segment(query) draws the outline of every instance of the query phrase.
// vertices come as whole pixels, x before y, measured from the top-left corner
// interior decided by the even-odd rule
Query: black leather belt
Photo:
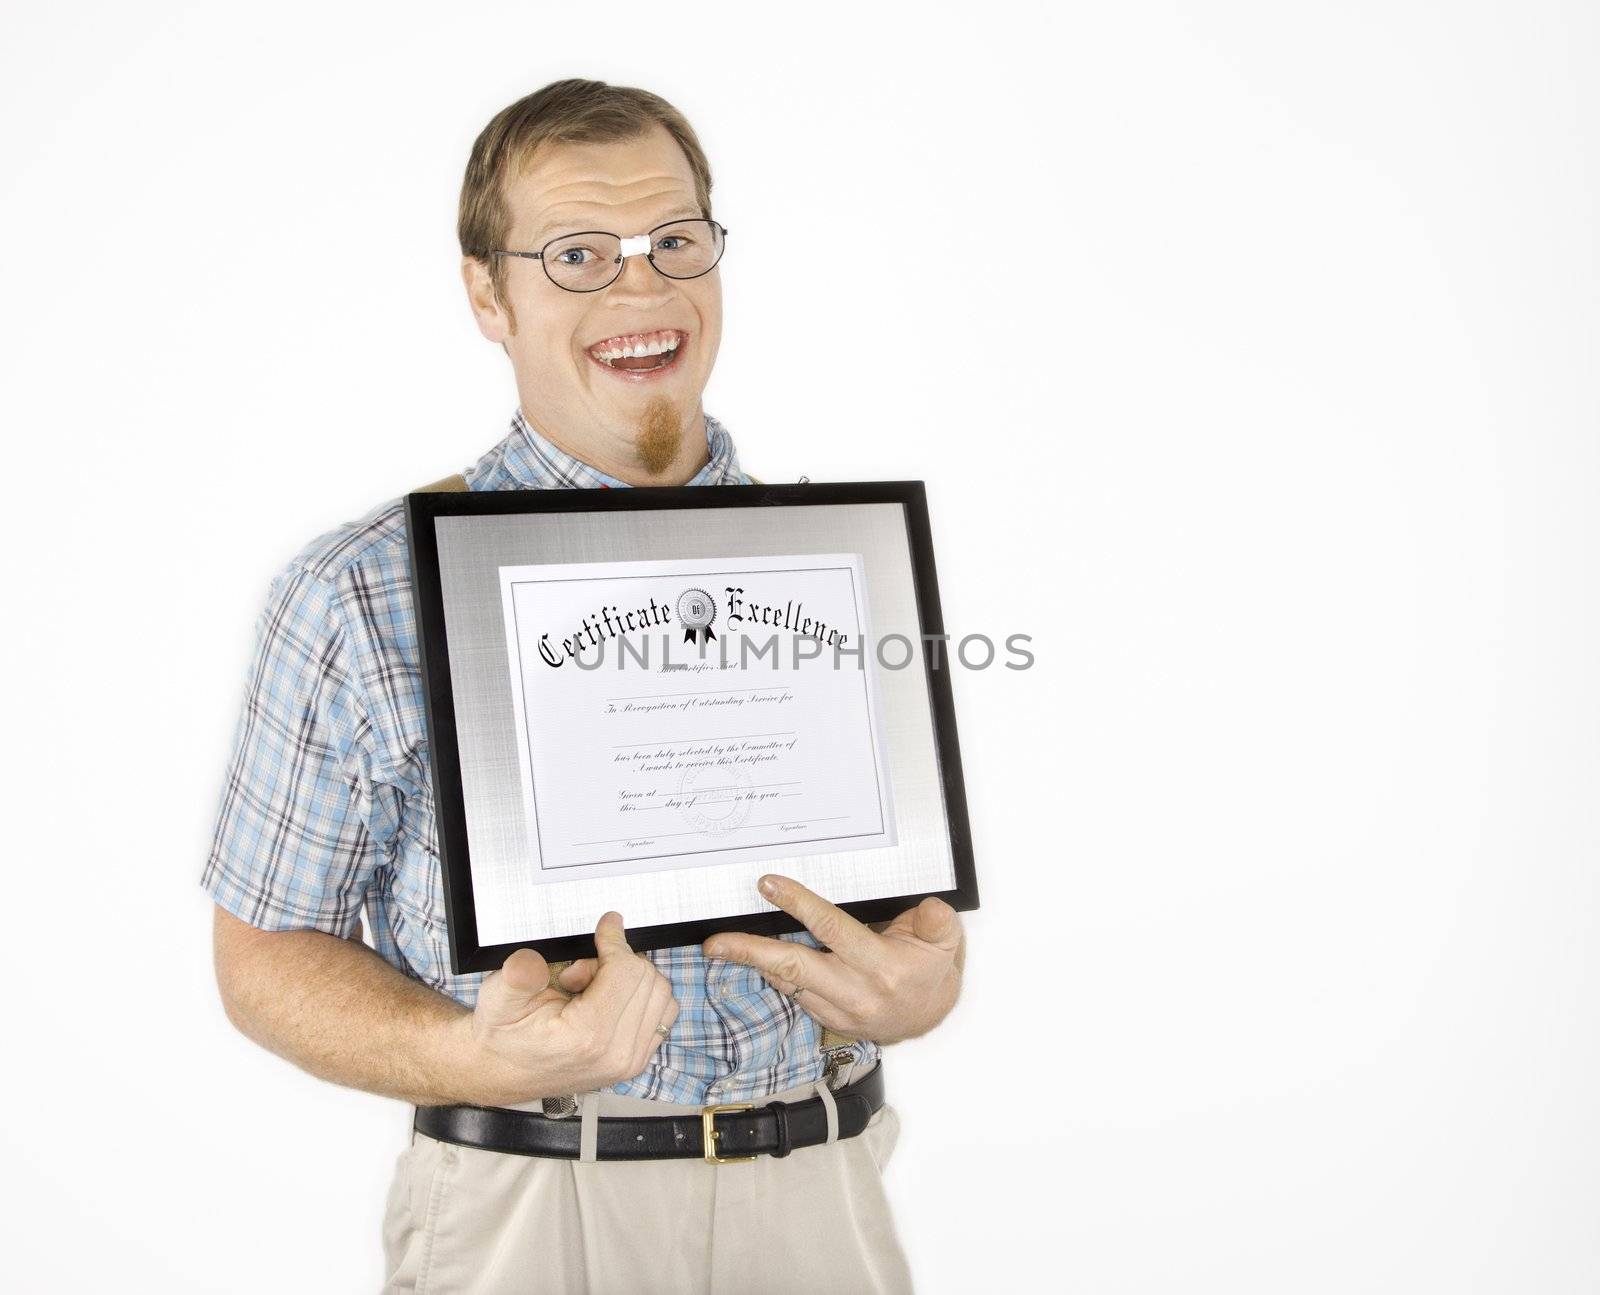
[[[815,1096],[796,1102],[773,1101],[761,1106],[745,1103],[707,1105],[697,1114],[650,1116],[598,1116],[596,1156],[600,1160],[647,1160],[671,1158],[703,1158],[713,1163],[753,1159],[757,1153],[786,1156],[794,1149],[827,1142],[827,1114],[823,1099]],[[437,1140],[506,1153],[579,1160],[582,1116],[556,1118],[529,1111],[452,1105],[417,1107],[413,1128]],[[881,1059],[869,1074],[834,1093],[840,1139],[857,1136],[885,1101]]]

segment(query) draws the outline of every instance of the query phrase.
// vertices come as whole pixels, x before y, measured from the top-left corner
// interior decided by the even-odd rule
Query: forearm
[[[468,1010],[454,1000],[402,974],[362,943],[311,930],[261,932],[218,909],[215,945],[218,982],[229,1019],[251,1039],[316,1076],[335,1083],[417,1104],[494,1103],[504,1085],[499,1063],[474,1046]]]

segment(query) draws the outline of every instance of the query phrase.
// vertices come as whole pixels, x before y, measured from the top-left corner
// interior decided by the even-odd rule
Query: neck
[[[635,445],[627,445],[616,466],[594,465],[632,486],[667,486],[684,485],[708,463],[709,453],[703,411],[697,408],[695,414],[687,421],[679,438],[677,450],[669,463],[650,465]]]
[[[679,438],[676,451],[668,462],[648,463],[638,444],[622,438],[608,438],[605,442],[575,443],[555,429],[545,427],[529,418],[531,424],[554,444],[592,467],[632,486],[683,486],[710,461],[703,408],[697,406],[695,413],[687,422]]]

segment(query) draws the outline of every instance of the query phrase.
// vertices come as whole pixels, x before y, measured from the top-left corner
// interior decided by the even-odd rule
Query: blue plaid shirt
[[[202,884],[223,909],[263,930],[318,929],[346,939],[356,935],[363,906],[377,952],[399,970],[472,1007],[484,975],[451,974],[405,538],[403,501],[396,498],[308,543],[271,583],[246,679],[243,702]],[[612,1088],[617,1093],[684,1104],[746,1101],[823,1077],[820,1026],[751,968],[702,955],[697,944],[646,953],[671,983],[681,1014],[644,1071]],[[508,434],[464,473],[471,490],[627,486],[575,458],[531,427],[518,409]],[[708,461],[688,485],[748,484],[729,433],[707,414]],[[864,1040],[850,1046],[860,1074],[880,1056],[878,1044]],[[818,947],[808,931],[779,937]]]

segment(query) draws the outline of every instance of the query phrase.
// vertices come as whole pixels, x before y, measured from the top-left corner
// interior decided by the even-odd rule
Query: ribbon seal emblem
[[[684,641],[693,643],[697,641],[703,645],[706,641],[716,638],[711,626],[715,619],[716,611],[714,602],[709,594],[699,588],[691,588],[680,595],[676,610],[678,618],[685,626]]]

